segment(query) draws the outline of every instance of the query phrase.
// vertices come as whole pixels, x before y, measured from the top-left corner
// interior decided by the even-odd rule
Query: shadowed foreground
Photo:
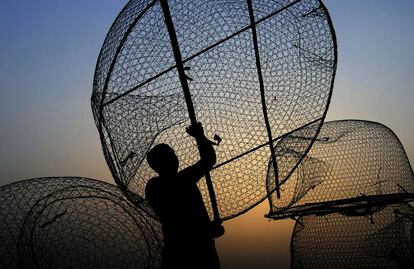
[[[73,177],[62,177],[60,178],[40,178],[21,181],[1,187],[0,192],[0,238],[2,243],[0,247],[0,268],[154,268],[159,268],[160,262],[161,239],[160,224],[141,210],[130,203],[116,186],[92,179]]]
[[[371,215],[361,216],[347,216],[340,214],[332,214],[324,216],[304,216],[300,218],[295,226],[291,243],[292,261],[292,268],[302,269],[309,268],[410,268],[414,266],[413,230],[414,208],[407,204],[400,204],[386,207]]]

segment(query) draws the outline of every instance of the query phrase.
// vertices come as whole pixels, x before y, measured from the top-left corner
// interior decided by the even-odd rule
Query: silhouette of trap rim
[[[322,216],[334,213],[339,213],[350,216],[370,215],[374,212],[379,210],[389,205],[411,202],[414,201],[414,193],[396,193],[398,194],[376,195],[362,195],[358,197],[343,199],[332,201],[309,203],[300,206],[296,206],[286,209],[284,209],[266,214],[265,217],[276,220],[280,219],[293,218],[310,215]]]

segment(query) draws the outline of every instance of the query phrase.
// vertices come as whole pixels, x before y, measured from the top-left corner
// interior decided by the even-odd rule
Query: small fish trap
[[[44,178],[37,178],[24,180],[9,184],[0,187],[0,240],[3,244],[0,244],[0,268],[18,268],[18,244],[19,236],[25,217],[30,211],[32,207],[37,201],[50,194],[60,189],[80,185],[94,186],[101,183],[86,178],[72,177],[46,177]]]
[[[414,175],[405,151],[398,138],[390,129],[379,123],[357,120],[342,120],[325,123],[316,139],[312,148],[293,173],[289,174],[291,170],[290,163],[296,163],[301,156],[301,143],[307,143],[309,130],[316,127],[307,127],[284,138],[275,145],[277,153],[279,174],[290,176],[281,185],[281,199],[277,199],[275,193],[270,193],[269,200],[271,208],[268,217],[276,219],[311,214],[327,214],[333,212],[342,212],[352,215],[358,215],[369,214],[376,207],[380,207],[390,204],[414,200]],[[273,167],[269,166],[269,172],[267,182],[269,190],[274,190]]]
[[[408,204],[394,204],[377,211],[371,216],[348,216],[337,213],[321,216],[301,216],[295,226],[291,243],[291,268],[299,269],[314,268],[385,268],[412,268],[414,264],[413,226],[414,216],[414,208]]]
[[[49,177],[24,180],[0,187],[0,221],[0,236],[2,243],[0,250],[1,257],[0,268],[143,268],[159,268],[161,259],[162,240],[161,225],[143,210],[132,205],[117,186],[92,179],[75,177]]]

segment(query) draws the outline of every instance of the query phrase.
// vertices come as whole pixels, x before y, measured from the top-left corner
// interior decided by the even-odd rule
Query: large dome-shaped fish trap
[[[352,215],[359,215],[368,214],[376,207],[380,207],[390,204],[414,200],[414,174],[405,151],[397,136],[390,129],[383,125],[375,122],[356,120],[339,120],[325,123],[311,149],[292,174],[290,166],[301,157],[302,143],[308,143],[310,129],[319,127],[310,126],[289,135],[281,140],[275,145],[278,163],[279,175],[289,175],[288,179],[281,183],[281,199],[277,199],[276,194],[270,194],[269,199],[271,208],[268,217],[276,219],[297,216],[305,214],[325,214],[338,211]],[[270,165],[267,183],[270,191],[274,189],[273,169]]]
[[[26,180],[7,185],[0,188],[0,237],[2,244],[0,248],[0,268],[159,268],[162,237],[159,222],[147,215],[145,210],[136,207],[131,204],[117,186],[96,180],[76,177],[57,177],[53,178],[39,178]]]
[[[291,243],[291,268],[299,269],[316,268],[324,269],[333,268],[337,269],[344,268],[414,268],[414,236],[413,231],[414,211],[413,207],[407,204],[395,204],[382,209],[371,216],[347,216],[337,213],[321,216],[301,216],[295,226]]]
[[[157,143],[167,143],[174,148],[179,159],[181,169],[193,164],[200,158],[195,141],[186,134],[185,128],[197,121],[202,122],[206,134],[211,140],[216,133],[223,139],[217,149],[218,163],[210,173],[215,190],[219,212],[222,218],[226,219],[239,215],[265,199],[267,192],[264,181],[266,177],[268,158],[274,151],[272,141],[276,141],[288,133],[311,124],[319,127],[312,130],[315,138],[324,119],[330,100],[336,68],[336,42],[333,27],[328,13],[322,2],[317,0],[237,1],[196,1],[184,0],[138,1],[131,0],[118,16],[108,33],[100,53],[95,72],[92,103],[95,120],[101,137],[105,157],[116,181],[123,189],[128,190],[128,196],[134,203],[134,194],[143,197],[147,180],[156,175],[145,162],[146,153]],[[199,186],[208,207],[212,213],[206,181],[202,180]],[[305,155],[313,142],[311,138],[301,151]],[[284,180],[276,176],[275,181]]]

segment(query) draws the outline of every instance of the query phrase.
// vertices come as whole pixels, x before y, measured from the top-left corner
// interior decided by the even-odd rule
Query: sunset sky
[[[109,27],[122,7],[126,4],[125,0],[18,0],[3,2],[0,13],[0,185],[28,178],[48,176],[83,176],[113,182],[102,153],[99,139],[90,108],[93,74],[99,51]],[[406,150],[410,160],[414,161],[414,104],[414,0],[324,0],[331,15],[338,40],[338,67],[332,102],[328,114],[328,120],[339,119],[363,119],[381,122],[389,127],[397,134]],[[225,223],[227,234],[216,242],[222,260],[223,268],[288,268],[290,233],[293,227],[293,221],[268,221],[263,216],[268,210],[266,202],[243,216]]]

